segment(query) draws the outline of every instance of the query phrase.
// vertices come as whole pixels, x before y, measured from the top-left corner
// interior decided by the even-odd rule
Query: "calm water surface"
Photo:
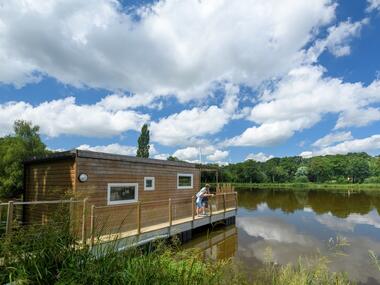
[[[326,256],[330,259],[330,269],[334,271],[347,271],[351,279],[363,284],[380,284],[380,273],[371,262],[367,250],[372,250],[380,256],[380,194],[367,194],[363,193],[349,194],[336,194],[327,192],[307,191],[296,191],[240,190],[239,195],[239,206],[236,226],[216,229],[210,233],[200,235],[184,246],[202,248],[206,256],[216,259],[234,257],[248,269],[259,268],[264,260],[267,248],[271,249],[274,262],[282,264],[296,261],[301,256],[311,257],[319,253]],[[346,244],[336,242],[337,238]]]

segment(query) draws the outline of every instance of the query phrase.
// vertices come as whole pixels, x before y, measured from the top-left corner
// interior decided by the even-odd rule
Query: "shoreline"
[[[380,192],[380,184],[344,184],[312,183],[230,183],[233,187],[238,188],[246,188],[276,190],[294,190],[292,191],[301,190],[330,190],[346,192],[347,191],[362,192],[360,191],[367,192]]]

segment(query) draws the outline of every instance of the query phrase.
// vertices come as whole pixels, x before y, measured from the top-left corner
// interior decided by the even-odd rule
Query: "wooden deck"
[[[203,216],[189,216],[171,221],[162,223],[155,224],[153,225],[127,231],[123,231],[116,233],[100,235],[93,238],[91,237],[86,241],[94,251],[106,248],[110,245],[119,250],[123,250],[129,247],[141,245],[159,239],[168,238],[183,233],[188,232],[200,227],[213,224],[227,220],[236,216],[237,206],[232,207],[226,207],[225,209],[213,211],[207,215]]]
[[[1,208],[6,207],[5,228],[5,234],[10,234],[13,229],[26,225],[45,225],[55,220],[50,220],[48,214],[56,213],[50,209],[63,210],[69,218],[71,229],[83,246],[88,245],[92,248],[101,248],[107,244],[115,247],[115,243],[120,250],[130,246],[144,244],[156,239],[167,238],[179,234],[187,240],[191,237],[192,230],[204,226],[226,221],[228,225],[236,215],[237,207],[237,192],[219,193],[209,198],[209,210],[208,215],[202,216],[195,215],[195,197],[163,200],[131,203],[126,205],[120,205],[98,206],[88,203],[87,199],[81,200],[65,200],[17,202],[0,203]],[[30,217],[26,223],[22,223],[22,215],[17,214],[27,211]]]

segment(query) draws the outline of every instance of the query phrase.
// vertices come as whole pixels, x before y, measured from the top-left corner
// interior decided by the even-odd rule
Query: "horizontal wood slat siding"
[[[108,183],[138,183],[138,200],[141,202],[148,202],[164,200],[163,202],[144,204],[141,205],[141,227],[153,225],[168,221],[169,203],[169,198],[175,199],[186,198],[191,204],[191,198],[198,190],[200,186],[200,170],[193,165],[174,165],[170,164],[148,163],[119,160],[77,157],[76,160],[77,175],[84,173],[88,175],[88,181],[83,183],[76,181],[76,197],[80,199],[88,197],[88,205],[104,206],[107,205],[107,193]],[[117,207],[102,208],[95,210],[95,235],[114,233],[137,229],[137,204],[125,204]],[[177,189],[177,173],[189,173],[193,174],[193,189]],[[155,177],[155,191],[144,191],[144,177]],[[173,207],[174,213],[178,213],[178,209],[175,204]],[[191,213],[191,207],[188,206],[187,212]],[[87,231],[91,230],[87,226]]]
[[[115,160],[110,160],[78,157],[76,158],[78,175],[85,172],[88,176],[88,181],[84,183],[77,183],[77,198],[89,197],[89,203],[99,206],[107,205],[107,187],[108,183],[138,183],[139,189],[138,197],[140,202],[149,201],[164,200],[182,198],[189,198],[197,192],[200,186],[200,170],[194,167],[186,167],[160,164],[162,165]],[[193,189],[177,189],[177,173],[189,173],[193,174]],[[155,177],[155,191],[144,191],[144,177]]]
[[[35,201],[58,200],[66,198],[72,195],[74,189],[75,171],[73,159],[68,159],[66,160],[50,161],[25,164],[25,178],[24,201]],[[54,216],[60,207],[56,204],[50,205],[39,205],[32,207],[23,206],[23,219],[25,224],[40,224],[47,223],[50,218]],[[68,210],[68,206],[66,205],[67,210]]]
[[[25,184],[25,201],[38,201],[57,199],[62,199],[66,194],[68,195],[73,192],[74,188],[75,173],[74,164],[74,160],[65,160],[44,162],[33,164],[25,164],[25,175],[26,173]]]

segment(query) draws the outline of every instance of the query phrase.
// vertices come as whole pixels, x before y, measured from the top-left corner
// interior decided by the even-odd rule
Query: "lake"
[[[239,206],[236,226],[224,227],[217,227],[213,232],[197,234],[192,241],[183,246],[188,247],[197,247],[203,249],[205,256],[215,259],[223,259],[232,257],[245,268],[249,271],[259,268],[270,251],[274,262],[281,264],[293,263],[297,261],[300,256],[312,257],[320,254],[327,257],[330,261],[329,266],[332,271],[346,271],[351,279],[356,281],[360,284],[380,284],[380,272],[371,262],[368,251],[372,250],[380,257],[380,193],[335,193],[320,191],[248,190],[250,189],[239,190]]]

